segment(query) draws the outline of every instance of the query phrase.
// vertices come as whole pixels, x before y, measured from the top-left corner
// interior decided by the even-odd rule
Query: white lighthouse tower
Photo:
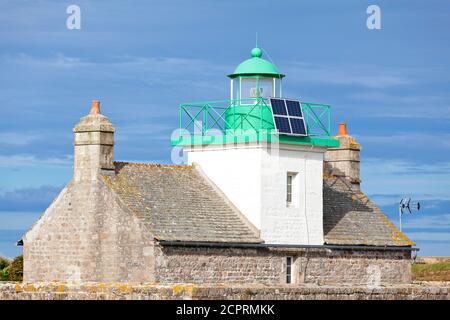
[[[189,164],[198,164],[211,181],[215,184],[254,226],[260,230],[260,236],[267,244],[312,245],[323,245],[323,168],[324,154],[328,147],[338,147],[340,142],[330,137],[330,111],[327,105],[307,103],[282,97],[282,80],[285,76],[280,73],[274,64],[262,58],[262,50],[256,46],[251,52],[251,58],[241,63],[229,77],[231,81],[231,100],[180,105],[180,135],[171,140],[173,145],[182,146]]]

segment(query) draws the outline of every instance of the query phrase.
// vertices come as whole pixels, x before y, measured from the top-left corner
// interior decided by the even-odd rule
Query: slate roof
[[[180,166],[116,162],[116,176],[103,176],[104,180],[133,212],[145,222],[156,239],[170,241],[187,241],[245,243],[261,243],[258,233],[239,211],[192,166]],[[342,177],[324,174],[324,188],[323,192],[324,204],[324,228],[325,244],[342,245],[401,246],[411,246],[415,244],[398,230],[376,205],[371,202],[363,192],[352,190],[349,183]]]
[[[343,176],[336,176],[324,174],[324,182],[323,197],[324,205],[323,209],[324,219],[324,235],[326,244],[347,245],[399,246],[411,246],[415,244],[404,234],[398,230],[395,226],[381,210],[361,191],[352,190],[349,182]]]
[[[116,176],[103,176],[104,180],[133,212],[145,222],[155,238],[159,240],[174,241],[196,241],[246,243],[261,243],[258,233],[234,207],[192,166],[181,166],[116,162]]]

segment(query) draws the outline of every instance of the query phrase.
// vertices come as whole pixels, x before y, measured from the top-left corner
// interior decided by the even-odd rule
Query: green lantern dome
[[[286,75],[280,73],[274,64],[262,58],[262,51],[259,47],[255,47],[251,52],[252,58],[246,60],[237,66],[233,74],[227,75],[232,79],[239,76],[252,75],[260,75],[272,77],[282,78]]]

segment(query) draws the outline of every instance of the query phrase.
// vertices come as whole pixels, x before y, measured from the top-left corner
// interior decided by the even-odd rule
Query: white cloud
[[[407,235],[412,239],[415,241],[450,241],[450,232],[408,232]]]
[[[450,214],[442,214],[430,216],[428,215],[419,215],[422,213],[418,213],[407,217],[409,218],[403,220],[403,225],[405,228],[424,229],[445,229],[450,228]]]
[[[375,195],[374,200],[381,205],[398,203],[399,199],[405,197],[410,197],[417,200],[441,200],[450,199],[450,162],[432,163],[424,164],[398,159],[368,158],[361,161],[362,179],[362,189],[369,194]]]
[[[417,163],[400,159],[366,158],[368,159],[364,159],[363,166],[364,164],[366,170],[383,174],[405,175],[416,174],[430,175],[431,174],[439,174],[450,175],[450,162],[430,163],[432,164],[422,163]]]
[[[428,203],[423,204],[423,208],[426,209],[433,209],[440,208],[441,206],[441,201],[439,200],[433,200],[431,201],[426,202]]]
[[[316,65],[296,62],[292,62],[287,64],[291,75],[291,81],[309,82],[307,83],[315,82],[342,85],[355,85],[370,88],[384,88],[407,85],[415,83],[413,79],[402,71],[397,71],[390,69],[383,69],[378,66],[364,65]]]
[[[71,166],[73,162],[73,155],[67,155],[63,157],[39,158],[34,155],[22,154],[17,155],[12,155],[4,156],[0,155],[0,167],[20,167],[39,166],[43,166],[47,165],[54,166]]]
[[[135,124],[137,123],[133,124],[128,124],[120,127],[121,133],[121,134],[128,135],[148,135],[163,132],[174,129],[173,126],[167,124],[157,123],[152,124],[144,123]]]
[[[0,230],[15,230],[26,229],[32,226],[35,221],[39,218],[42,212],[22,212],[0,212],[1,222]]]
[[[215,75],[219,72],[219,74],[228,71],[228,66],[222,65],[205,60],[174,57],[133,56],[127,55],[103,57],[103,59],[98,61],[88,60],[84,60],[77,57],[68,56],[62,53],[58,53],[54,56],[38,57],[23,53],[12,55],[6,55],[2,57],[7,63],[12,63],[34,67],[57,68],[93,68],[116,69],[120,68],[133,69],[136,71],[159,73],[169,75],[185,74],[191,76],[209,74]]]
[[[374,91],[368,91],[366,92],[354,93],[349,96],[352,99],[365,106],[364,112],[360,113],[359,117],[371,118],[375,117],[384,118],[406,118],[429,119],[450,119],[450,96],[440,95],[424,95],[411,93],[395,94],[389,94],[384,92]]]
[[[6,132],[0,133],[0,145],[7,145],[22,146],[30,144],[30,143],[40,139],[41,138],[39,134],[33,133],[26,133]]]
[[[423,211],[426,209],[439,208],[439,205],[434,203],[447,200],[450,200],[450,198],[446,195],[423,193],[410,191],[406,192],[401,192],[401,189],[400,193],[382,194],[376,194],[368,193],[369,196],[373,201],[379,205],[391,205],[396,204],[397,206],[402,198],[410,198],[414,201],[419,201],[421,204],[421,210]],[[373,183],[369,182],[368,184],[370,185]],[[428,205],[429,203],[433,203],[432,205]],[[364,188],[365,190],[369,188]]]
[[[39,74],[51,79],[64,78],[66,82],[68,78],[78,81],[84,81],[84,79],[109,82],[111,86],[115,85],[122,87],[124,82],[137,83],[139,87],[155,88],[159,90],[166,90],[170,93],[180,94],[183,90],[189,92],[193,91],[211,94],[215,96],[224,91],[224,83],[216,80],[229,71],[230,67],[206,60],[174,57],[140,56],[123,55],[119,56],[104,56],[96,60],[83,59],[78,57],[69,56],[61,53],[51,56],[39,57],[21,53],[20,54],[0,56],[0,65],[5,64],[5,68],[25,69],[31,74],[35,75]]]

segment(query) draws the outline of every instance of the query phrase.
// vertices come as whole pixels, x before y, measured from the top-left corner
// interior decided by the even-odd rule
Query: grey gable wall
[[[154,278],[154,249],[153,238],[146,228],[132,212],[123,205],[116,194],[100,180],[83,182],[69,183],[45,212],[41,218],[23,238],[24,248],[24,281],[101,281],[152,282]]]

